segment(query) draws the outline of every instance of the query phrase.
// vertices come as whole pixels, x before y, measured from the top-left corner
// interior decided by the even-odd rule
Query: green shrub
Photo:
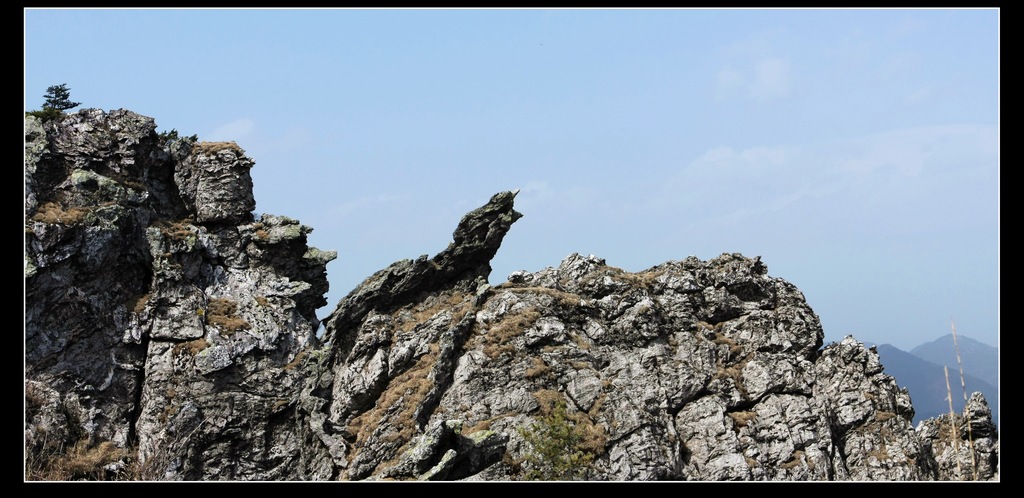
[[[47,121],[55,119],[63,115],[61,111],[55,109],[49,108],[45,108],[41,110],[29,111],[25,112],[26,116],[34,116],[38,118],[42,121]]]
[[[518,432],[530,446],[530,450],[525,456],[524,462],[528,469],[524,478],[531,480],[572,480],[585,478],[594,455],[585,445],[586,433],[568,414],[565,401],[558,398],[548,412],[528,428],[519,428]]]
[[[41,110],[32,111],[26,112],[26,116],[31,115],[37,117],[42,120],[46,121],[58,118],[62,116],[64,111],[79,106],[80,103],[70,101],[70,90],[65,83],[48,87],[45,95],[44,93],[44,103]]]
[[[43,105],[43,109],[54,109],[61,111],[71,109],[80,105],[80,103],[70,101],[70,89],[68,89],[66,84],[61,84],[48,87],[44,97],[45,101]]]
[[[174,141],[181,140],[187,141],[194,144],[198,139],[197,135],[193,135],[184,137],[179,136],[179,134],[176,129],[173,129],[169,131],[160,132],[158,135],[160,142],[164,144],[168,144]]]

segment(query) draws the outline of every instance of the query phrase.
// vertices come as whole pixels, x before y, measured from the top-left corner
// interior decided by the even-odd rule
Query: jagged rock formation
[[[930,420],[913,429],[911,400],[880,365],[877,353],[850,337],[823,347],[821,325],[796,286],[770,275],[761,260],[728,253],[707,262],[691,257],[630,274],[594,256],[570,255],[556,267],[514,273],[502,285],[489,285],[490,262],[519,213],[512,208],[516,192],[501,192],[460,220],[450,246],[435,256],[399,261],[374,274],[338,303],[318,340],[315,309],[324,304],[325,264],[335,256],[306,246],[308,228],[291,219],[266,215],[254,220],[249,158],[233,143],[163,142],[151,120],[126,111],[87,110],[44,125],[29,117],[26,124],[26,442],[31,463],[75,445],[107,466],[106,478],[134,462],[137,478],[209,480],[513,480],[539,475],[598,480],[885,480],[998,479],[998,436],[983,396],[975,395],[960,418]],[[70,463],[70,455],[46,461]]]
[[[992,415],[988,405],[982,394],[974,392],[960,415],[948,414],[923,421],[918,428],[922,443],[934,457],[935,472],[944,479],[955,480],[991,480],[998,477],[998,438],[997,427],[992,421]]]
[[[962,378],[955,362],[950,366],[933,363],[913,354],[902,351],[888,344],[881,344],[876,347],[881,361],[886,367],[886,372],[894,377],[900,385],[907,389],[914,401],[914,424],[949,413],[951,409],[948,397],[953,388],[953,410],[961,411],[967,402],[966,394],[977,391],[983,394],[991,409],[993,423],[998,424],[999,395],[996,386],[988,383],[967,372],[966,367]],[[985,363],[998,361],[998,354],[995,348],[991,348],[993,352],[991,359],[986,358]],[[963,366],[980,361],[976,358],[964,358]],[[949,349],[954,350],[954,346],[950,340]],[[946,383],[947,374],[951,385]]]
[[[154,479],[285,479],[296,458],[288,444],[294,432],[288,421],[304,376],[290,367],[319,327],[314,310],[325,304],[326,265],[336,254],[306,247],[308,228],[287,217],[265,215],[254,221],[250,160],[235,143],[164,142],[156,133],[154,120],[123,110],[109,112],[89,109],[46,123],[26,117],[25,287],[26,291],[26,438],[31,468],[36,464],[73,464],[59,457],[63,450],[78,445],[83,457],[94,456],[101,443],[112,443],[137,464],[135,477]],[[127,472],[111,452],[110,472]]]

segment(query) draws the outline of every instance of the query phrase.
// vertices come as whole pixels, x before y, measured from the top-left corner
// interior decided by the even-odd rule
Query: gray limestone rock
[[[326,265],[338,255],[307,246],[310,228],[287,216],[254,215],[250,159],[234,142],[212,143],[160,137],[152,119],[126,111],[85,110],[43,123],[30,116],[25,125],[25,438],[27,479],[285,480],[517,480],[543,476],[596,480],[799,480],[998,480],[998,432],[985,399],[976,393],[961,412],[911,426],[914,410],[908,393],[886,374],[876,352],[851,337],[824,347],[821,323],[796,286],[771,275],[761,259],[726,253],[705,262],[692,256],[633,273],[615,267],[595,255],[571,254],[555,267],[512,273],[504,284],[489,285],[490,262],[519,213],[512,207],[516,192],[500,192],[461,219],[448,246],[433,257],[401,260],[373,274],[337,304],[318,338],[316,310],[326,304]]]
[[[181,166],[175,169],[174,178],[181,196],[189,210],[194,212],[196,223],[231,223],[238,224],[252,221],[252,212],[255,208],[255,200],[252,194],[252,181],[249,171],[255,163],[233,142],[198,142]]]
[[[261,222],[252,222],[251,160],[235,147],[187,146],[182,140],[164,144],[152,119],[123,110],[107,112],[89,109],[41,124],[33,117],[26,121],[26,328],[26,397],[32,409],[26,413],[27,477],[67,479],[105,475],[67,462],[93,462],[125,479],[291,479],[298,468],[298,442],[293,420],[301,383],[302,350],[316,338],[316,308],[323,305],[327,286],[325,266],[336,255],[306,246],[309,229],[288,218],[265,215]],[[66,454],[54,454],[51,448],[65,448]]]

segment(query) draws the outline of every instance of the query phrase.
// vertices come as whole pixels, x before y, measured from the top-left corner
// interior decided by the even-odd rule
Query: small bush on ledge
[[[584,478],[594,455],[585,447],[585,433],[568,414],[564,399],[558,398],[550,407],[546,414],[528,428],[519,428],[518,432],[530,446],[530,450],[525,456],[524,462],[528,469],[524,477],[529,480],[572,480]]]

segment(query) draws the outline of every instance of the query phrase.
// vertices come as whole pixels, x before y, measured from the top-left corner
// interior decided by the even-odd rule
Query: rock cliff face
[[[976,394],[960,416],[943,416],[913,427],[910,395],[885,373],[876,353],[851,337],[823,347],[821,325],[798,288],[769,274],[761,259],[728,253],[706,262],[692,257],[631,274],[594,256],[570,255],[556,267],[514,273],[501,285],[489,285],[490,261],[519,214],[513,207],[515,192],[502,192],[461,220],[448,247],[432,258],[399,261],[372,275],[337,304],[318,340],[315,310],[325,304],[326,264],[336,255],[306,246],[308,228],[285,216],[253,216],[251,161],[236,144],[161,139],[152,120],[127,111],[84,110],[53,122],[26,119],[26,328],[26,478],[95,478],[201,480],[508,480],[539,478],[611,480],[998,480],[998,435],[983,397]]]
[[[317,308],[326,304],[326,265],[336,254],[306,247],[308,228],[287,217],[265,215],[255,221],[250,169],[254,164],[236,144],[160,140],[153,119],[125,111],[85,110],[45,124],[26,118],[25,343],[26,444],[30,468],[71,467],[66,473],[77,478],[81,460],[99,459],[109,470],[84,469],[94,475],[111,473],[153,479],[286,479],[298,460],[295,452],[282,450],[293,436],[291,417],[304,375],[294,368],[297,356],[315,337]]]

